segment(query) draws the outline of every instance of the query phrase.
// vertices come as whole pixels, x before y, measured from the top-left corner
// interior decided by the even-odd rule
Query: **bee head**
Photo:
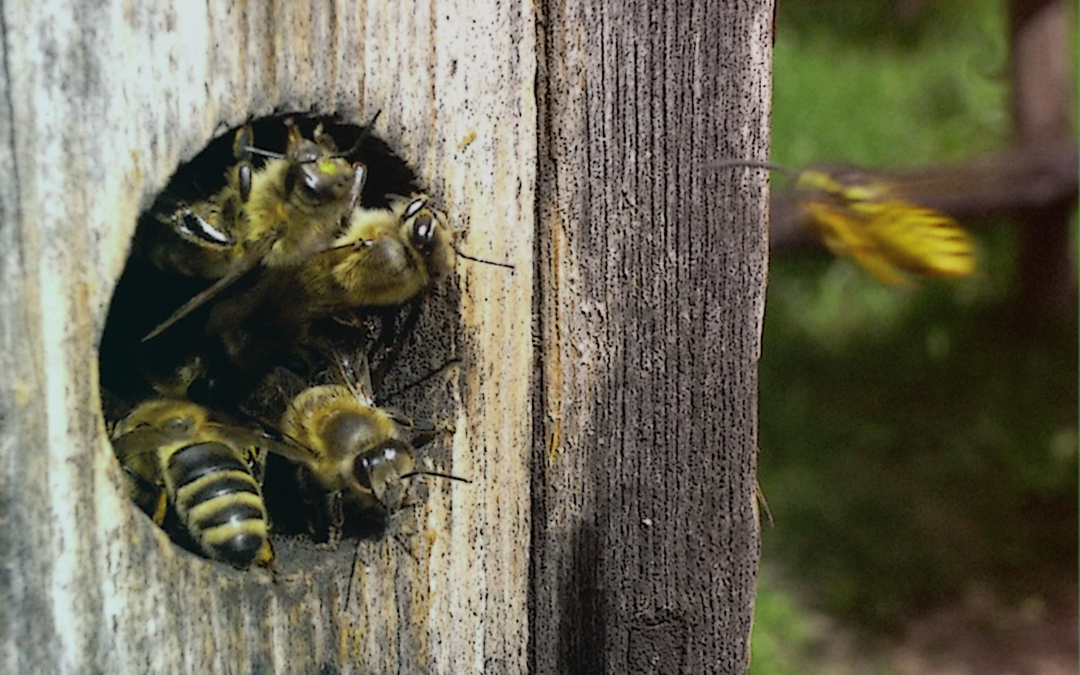
[[[415,462],[410,446],[397,439],[389,439],[378,447],[358,455],[353,462],[353,478],[358,486],[374,495],[390,514],[400,509],[405,496],[404,485],[402,479],[406,474],[411,474],[415,469]]]
[[[447,223],[446,216],[430,206],[429,198],[425,195],[418,195],[407,201],[401,197],[395,197],[394,211],[399,214],[400,235],[408,240],[410,246],[423,257],[432,280],[437,280],[445,276],[453,268],[454,254],[451,231]]]
[[[321,156],[307,161],[291,162],[285,177],[285,190],[287,195],[294,196],[304,203],[313,206],[319,206],[339,202],[350,195],[357,172],[356,167],[344,159],[332,157]]]
[[[436,245],[436,233],[437,223],[433,213],[427,206],[427,197],[419,197],[408,204],[403,214],[403,220],[408,223],[407,229],[410,242],[422,255],[429,256]]]

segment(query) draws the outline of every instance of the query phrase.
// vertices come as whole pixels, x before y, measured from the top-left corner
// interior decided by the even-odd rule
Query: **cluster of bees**
[[[419,470],[415,450],[441,433],[435,425],[413,420],[398,411],[376,405],[375,395],[414,327],[427,293],[454,268],[456,232],[422,192],[412,171],[365,128],[325,120],[268,118],[242,127],[216,141],[177,174],[138,224],[132,253],[113,300],[100,351],[103,406],[113,444],[133,500],[177,542],[209,558],[243,569],[273,564],[267,458],[289,467],[294,492],[282,498],[294,506],[300,498],[308,531],[324,546],[337,547],[348,515],[358,511],[384,520],[405,505],[410,477],[432,472]]]

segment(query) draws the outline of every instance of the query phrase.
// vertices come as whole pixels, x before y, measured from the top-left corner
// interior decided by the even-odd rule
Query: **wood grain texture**
[[[419,6],[381,2],[272,2],[144,3],[23,0],[3,3],[0,108],[0,355],[5,375],[0,386],[0,557],[4,571],[0,585],[0,671],[29,673],[334,672],[391,673],[525,672],[527,639],[528,454],[531,437],[531,335],[535,130],[533,16],[506,2],[442,2]],[[472,486],[433,486],[427,506],[412,511],[416,558],[391,538],[362,544],[349,597],[352,548],[275,582],[227,570],[179,550],[120,494],[120,475],[98,413],[96,353],[111,293],[124,264],[136,219],[180,162],[194,156],[209,139],[246,119],[286,111],[332,112],[361,123],[382,109],[377,132],[417,168],[455,225],[469,225],[465,251],[517,263],[514,274],[465,264],[445,296],[457,304],[461,323],[449,348],[466,361],[449,386],[457,432],[437,457],[443,468],[473,478]],[[287,541],[278,550],[284,564],[293,553]],[[471,131],[476,141],[458,148]]]
[[[567,1],[544,4],[542,21],[541,144],[537,231],[540,379],[537,408],[541,415],[533,445],[532,673],[740,673],[746,670],[759,537],[754,505],[757,377],[767,258],[764,178],[745,172],[742,184],[705,167],[709,161],[725,157],[766,157],[768,144],[772,2],[593,2]]]

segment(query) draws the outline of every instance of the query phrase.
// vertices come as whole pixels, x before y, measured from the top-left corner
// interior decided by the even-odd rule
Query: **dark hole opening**
[[[327,378],[328,364],[284,352],[260,364],[258,382],[237,390],[237,357],[228,355],[226,347],[205,335],[215,305],[244,298],[260,282],[259,270],[246,274],[218,296],[146,343],[142,338],[176,309],[214,282],[161,270],[141,256],[136,245],[114,293],[99,351],[103,412],[109,430],[143,401],[162,397],[150,378],[190,371],[199,373],[186,385],[186,398],[210,410],[218,420],[272,434],[274,411],[259,418],[260,405],[284,390],[280,383],[310,383]],[[171,214],[181,207],[205,200],[227,187],[226,171],[237,164],[234,148],[235,128],[212,140],[194,159],[180,166],[151,208],[141,215],[136,238],[147,228],[161,225],[154,214]],[[305,539],[310,525],[296,464],[273,453],[266,455],[265,466],[253,467],[253,474],[263,474],[263,491],[272,526],[279,570],[283,552],[297,548],[295,540],[282,544],[281,536]],[[411,195],[421,187],[415,172],[378,137],[370,134],[348,159],[365,164],[368,171],[359,202],[366,208],[388,208],[388,195]],[[401,311],[396,309],[366,312],[354,325],[326,318],[313,323],[310,330],[334,345],[371,344],[393,322],[401,322]],[[354,146],[365,128],[330,118],[291,115],[303,138],[311,139],[319,123],[342,152]],[[345,538],[377,536],[386,531],[386,515],[345,503]],[[440,307],[421,320],[416,341],[425,345],[450,343],[455,326],[452,308]],[[284,115],[252,121],[254,147],[283,153],[289,139]],[[206,555],[170,508],[163,524],[175,542],[200,555]],[[446,356],[425,347],[419,366],[405,361],[401,370],[403,380],[428,372]],[[260,326],[256,316],[250,345],[240,344],[239,352],[273,346],[277,325]],[[180,443],[175,438],[162,437],[147,446],[146,453],[169,443]],[[250,160],[256,172],[269,160],[256,154]]]

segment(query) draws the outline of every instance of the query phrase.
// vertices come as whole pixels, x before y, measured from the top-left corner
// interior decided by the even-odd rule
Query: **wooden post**
[[[718,157],[767,157],[770,91],[772,8],[769,2],[700,3],[696,1],[597,3],[572,1],[548,5],[542,22],[541,133],[538,233],[540,376],[533,460],[532,673],[738,673],[746,670],[759,535],[754,511],[757,373],[767,256],[764,177],[747,171],[740,180],[707,168]]]
[[[461,673],[587,672],[597,662],[608,672],[739,672],[744,671],[758,542],[752,506],[756,420],[756,372],[765,275],[764,188],[758,177],[736,186],[704,167],[715,156],[763,155],[767,146],[769,3],[627,3],[623,10],[480,0],[423,4],[328,0],[311,3],[141,3],[15,0],[3,6],[0,135],[0,533],[0,671],[16,673],[346,672]],[[416,514],[415,557],[390,537],[339,553],[309,556],[310,565],[275,582],[215,565],[178,549],[128,501],[100,418],[96,354],[112,291],[124,265],[136,219],[177,167],[217,134],[249,118],[285,111],[331,112],[360,123],[382,109],[376,131],[415,167],[456,225],[468,225],[467,252],[516,263],[516,272],[459,263],[454,284],[460,324],[451,347],[465,362],[451,385],[456,432],[438,459],[474,484],[437,487]],[[283,542],[279,556],[301,555],[305,542]]]

